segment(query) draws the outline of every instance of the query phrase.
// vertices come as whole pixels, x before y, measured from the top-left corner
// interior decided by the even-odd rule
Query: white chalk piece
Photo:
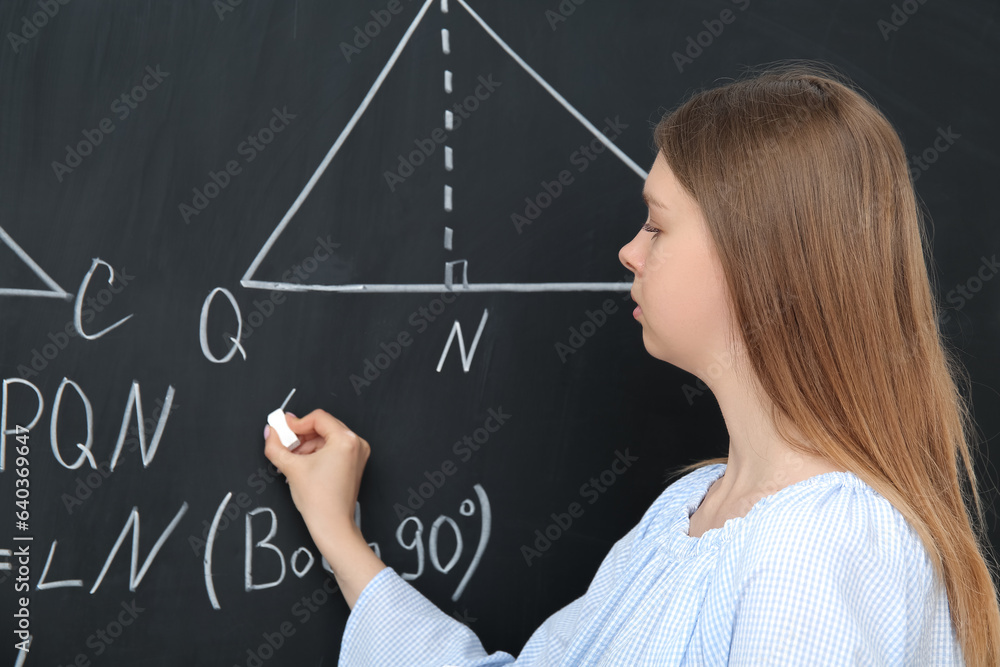
[[[298,447],[301,443],[295,433],[291,431],[287,424],[285,413],[279,408],[268,415],[267,422],[277,433],[282,444],[291,451]]]

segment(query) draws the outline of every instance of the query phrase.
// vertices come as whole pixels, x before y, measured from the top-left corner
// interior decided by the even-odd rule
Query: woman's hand
[[[368,546],[353,519],[362,475],[370,453],[369,443],[353,432],[342,422],[323,410],[316,409],[301,419],[286,412],[286,422],[302,443],[293,452],[286,449],[273,429],[266,436],[265,455],[287,479],[294,504],[301,514],[317,547],[329,564],[348,605],[353,608],[361,592],[370,580],[386,566]]]
[[[288,451],[272,428],[266,440],[265,455],[287,479],[294,504],[302,515],[314,538],[316,530],[342,530],[352,525],[363,472],[370,453],[369,443],[353,432],[342,422],[323,410],[317,409],[300,419],[286,412],[286,420],[290,429],[297,435],[301,443],[294,451]]]

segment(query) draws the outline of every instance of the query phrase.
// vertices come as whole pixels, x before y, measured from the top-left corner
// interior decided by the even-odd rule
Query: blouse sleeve
[[[569,603],[550,616],[530,637],[517,658],[503,651],[487,654],[478,638],[468,627],[443,612],[390,567],[383,568],[363,589],[350,613],[341,644],[339,667],[386,667],[400,665],[411,667],[494,667],[513,665],[528,667],[546,667],[564,655],[578,631],[580,624],[611,588],[625,567],[638,528],[633,528],[628,534],[616,542],[603,561],[585,595]]]
[[[778,521],[779,515],[747,550],[745,577],[739,591],[730,650],[729,666],[804,665],[822,666],[889,665],[935,666],[964,665],[951,625],[946,594],[935,575],[922,544],[903,518],[885,499],[865,491],[841,487]]]
[[[488,656],[477,637],[468,627],[443,612],[415,588],[403,579],[390,567],[385,567],[363,589],[350,613],[342,640],[339,667],[385,667],[391,665],[406,665],[410,667],[498,667],[512,664],[515,658],[502,650]]]

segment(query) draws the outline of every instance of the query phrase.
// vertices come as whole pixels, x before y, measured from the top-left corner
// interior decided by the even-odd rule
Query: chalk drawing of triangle
[[[623,291],[629,289],[631,282],[469,283],[467,279],[467,263],[460,261],[446,265],[443,283],[427,284],[389,284],[383,283],[322,285],[318,284],[264,281],[254,279],[254,275],[280,235],[284,231],[366,110],[429,8],[437,0],[426,0],[366,95],[318,167],[260,250],[241,280],[241,284],[244,288],[269,290],[337,292],[437,292],[447,291],[506,292]],[[645,180],[648,174],[566,100],[515,52],[464,0],[456,1],[516,63],[536,81],[568,112],[616,156],[641,178]],[[461,273],[462,277],[457,283],[453,276]],[[447,0],[441,0],[443,7]]]
[[[0,240],[14,252],[34,273],[40,279],[48,286],[49,290],[37,289],[9,288],[0,287],[0,296],[26,296],[71,299],[73,295],[65,291],[24,251],[4,229],[0,226]]]

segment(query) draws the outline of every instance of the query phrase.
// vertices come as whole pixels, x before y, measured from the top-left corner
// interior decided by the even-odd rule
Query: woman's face
[[[707,223],[699,206],[684,190],[673,174],[661,152],[657,156],[645,183],[643,194],[649,213],[647,220],[635,237],[619,251],[619,259],[635,276],[631,292],[637,306],[634,315],[642,326],[644,346],[651,355],[703,378],[712,362],[725,363],[729,318],[725,303],[725,283]]]

